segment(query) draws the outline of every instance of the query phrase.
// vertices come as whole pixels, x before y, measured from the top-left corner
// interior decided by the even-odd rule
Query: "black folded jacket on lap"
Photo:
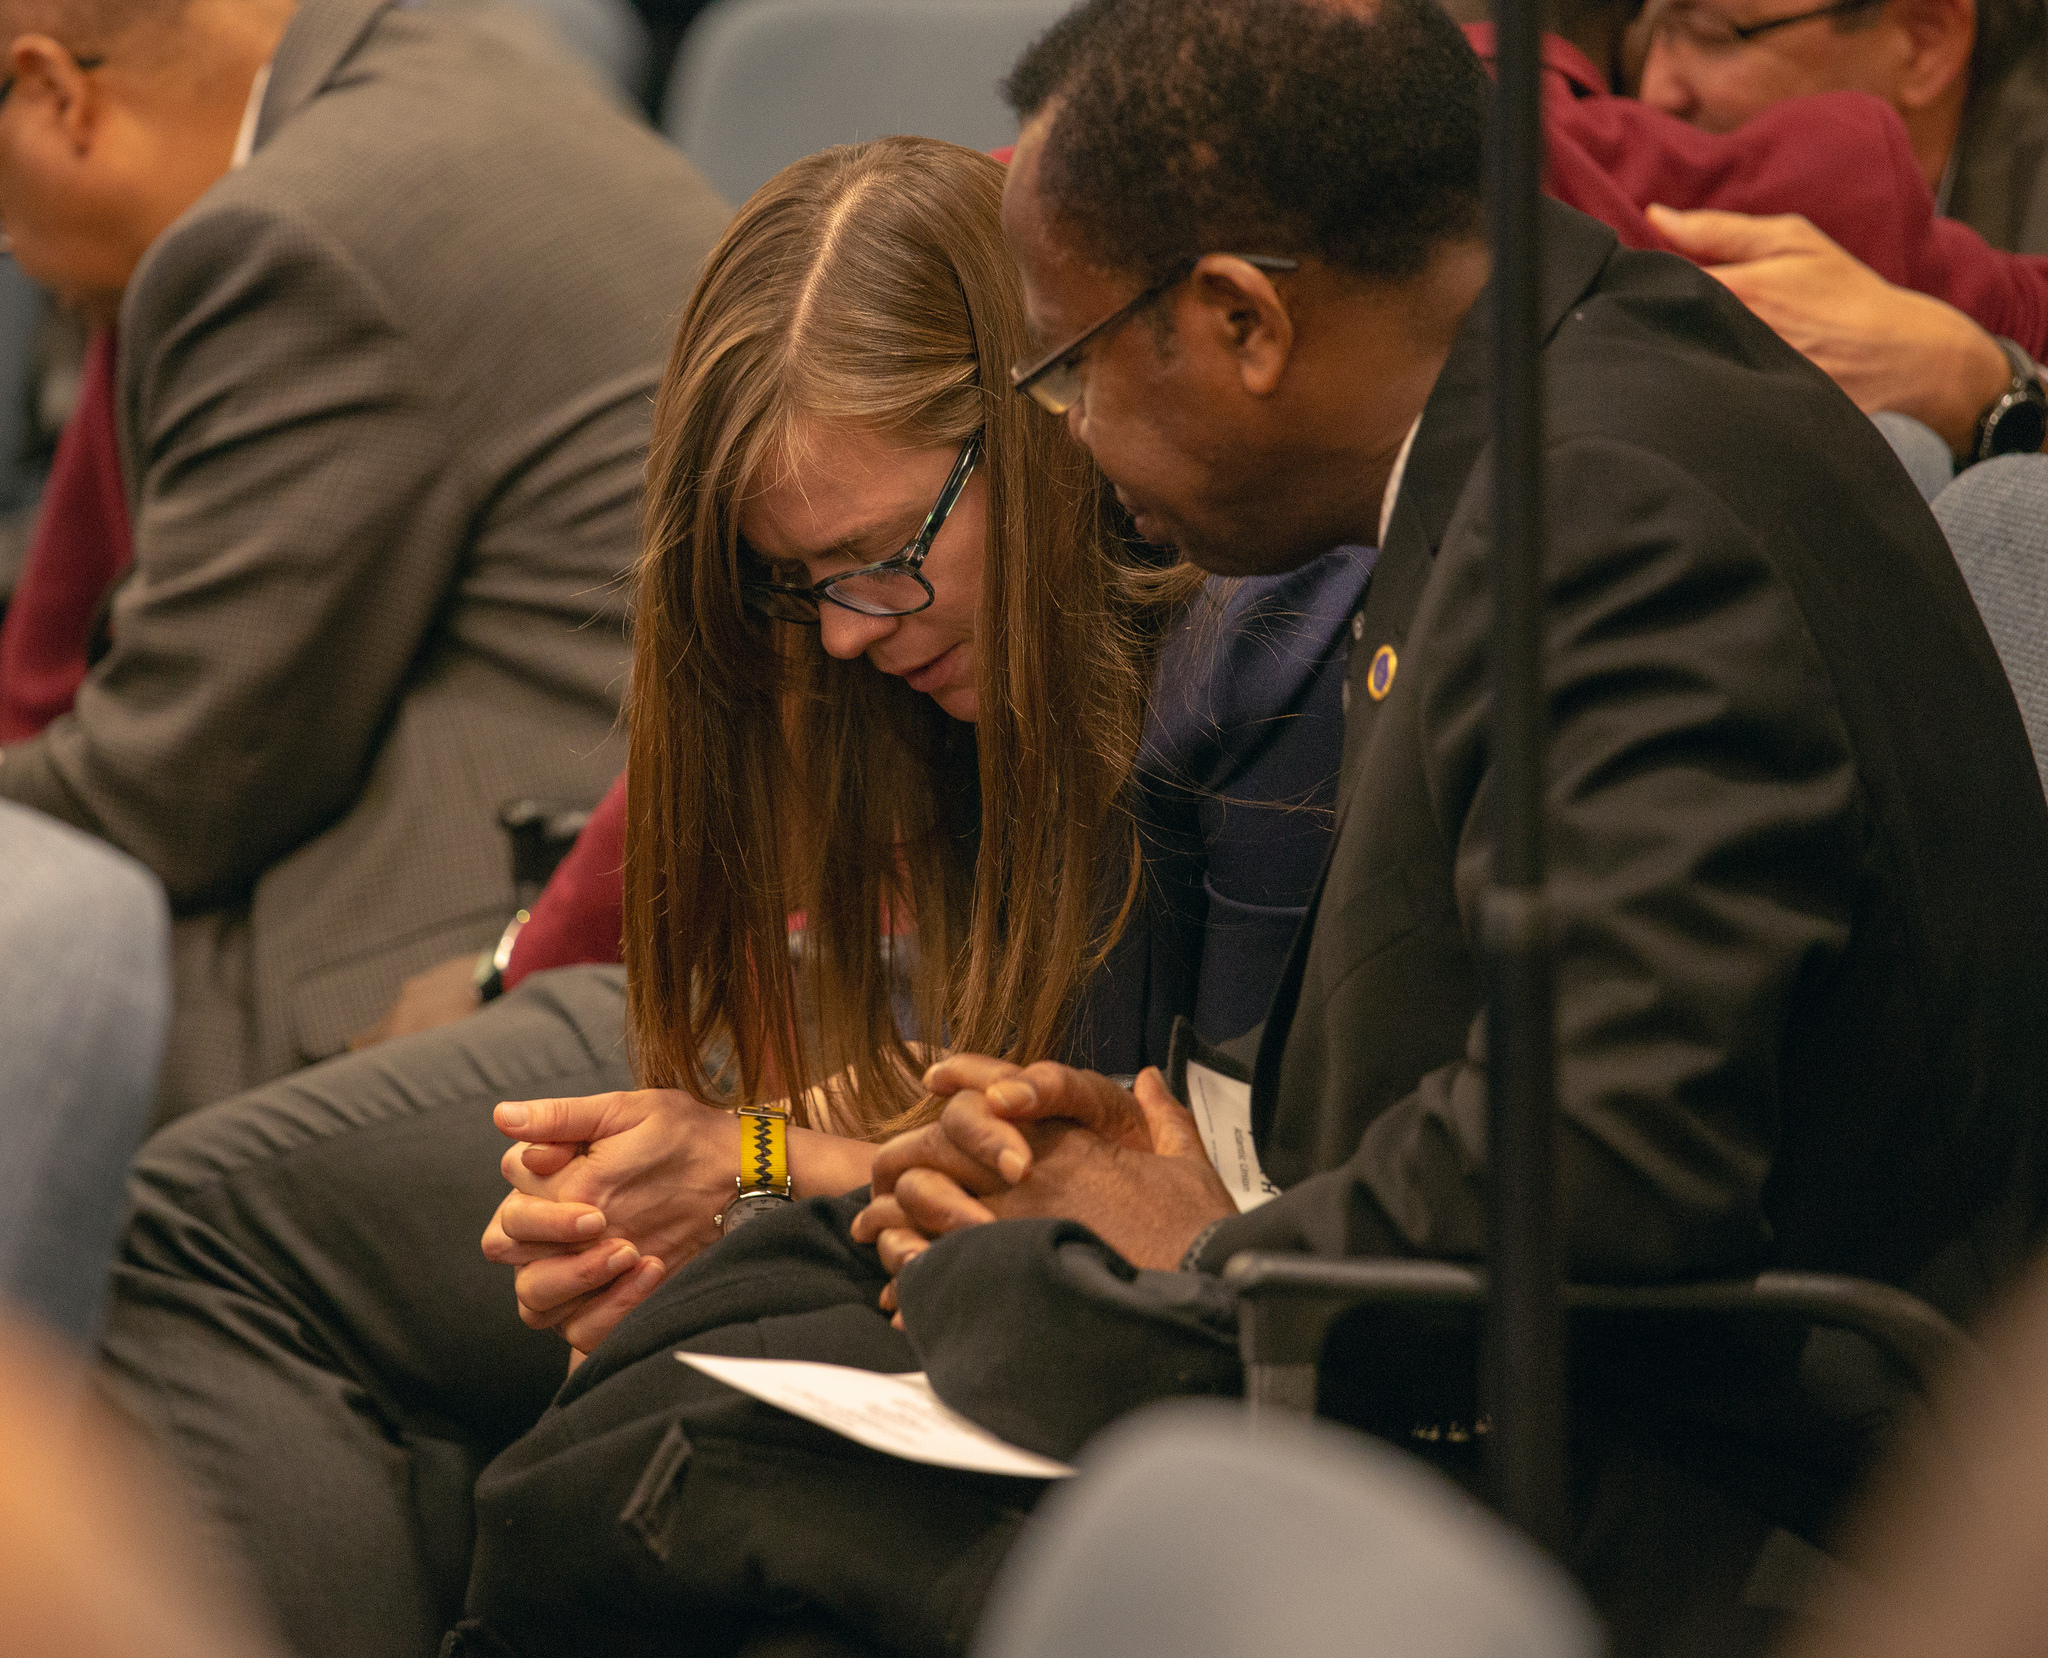
[[[453,1656],[689,1653],[704,1658],[736,1651],[749,1634],[800,1611],[816,1613],[882,1651],[935,1656],[963,1652],[996,1570],[1043,1484],[931,1467],[873,1452],[678,1363],[677,1350],[745,1357],[817,1360],[894,1373],[918,1368],[915,1352],[875,1303],[886,1278],[872,1249],[853,1244],[846,1230],[866,1191],[765,1215],[679,1271],[576,1371],[539,1425],[488,1468],[476,1487],[477,1543],[466,1621],[443,1650]]]

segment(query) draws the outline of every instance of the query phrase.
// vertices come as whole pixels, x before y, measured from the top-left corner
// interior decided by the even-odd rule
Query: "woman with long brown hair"
[[[918,1079],[937,1047],[1024,1058],[1080,1053],[1117,1071],[1163,1060],[1159,1017],[1108,983],[1137,970],[1155,995],[1180,993],[1193,1014],[1203,972],[1243,987],[1255,1022],[1321,851],[1316,795],[1335,770],[1335,724],[1286,720],[1333,655],[1330,639],[1363,574],[1356,560],[1242,594],[1140,556],[1086,454],[1060,423],[1010,389],[1009,366],[1034,356],[998,222],[1002,169],[981,155],[932,140],[890,139],[817,155],[786,170],[745,205],[713,254],[682,318],[656,415],[632,680],[625,909],[630,1021],[643,1093],[500,1108],[513,1187],[484,1243],[491,1259],[518,1264],[521,1311],[587,1351],[672,1268],[720,1236],[722,1217],[862,1185],[875,1142],[934,1109]],[[1133,916],[1160,918],[1162,875],[1203,828],[1164,829],[1161,793],[1190,791],[1188,740],[1140,756],[1148,682],[1161,647],[1178,668],[1176,704],[1299,604],[1301,644],[1253,672],[1270,706],[1237,709],[1231,727],[1257,737],[1200,783],[1214,799],[1290,797],[1291,814],[1242,808],[1236,833],[1261,835],[1259,894],[1213,954],[1184,938],[1157,969],[1126,940],[1121,975],[1103,967]],[[781,1178],[750,1181],[741,1153],[767,1131],[787,1146]],[[729,1108],[786,1105],[788,1125],[740,1121]],[[1192,896],[1210,919],[1231,900],[1197,881]]]
[[[919,1031],[1037,1052],[1059,1045],[1076,986],[1105,941],[1098,871],[1135,869],[1134,825],[1120,798],[1137,748],[1150,640],[1164,604],[1191,594],[1201,578],[1186,568],[1162,580],[1129,564],[1093,464],[1057,422],[1008,390],[1007,366],[1028,352],[1016,275],[995,232],[1003,169],[981,155],[932,140],[888,139],[796,163],[749,201],[714,252],[682,319],[656,416],[632,681],[626,955],[641,1074],[698,1094],[807,1096],[829,1077],[843,1078],[809,1115],[869,1135],[916,1109],[921,1094],[877,943],[883,918],[918,942],[909,995]],[[911,546],[937,499],[921,568],[851,574]],[[806,916],[801,952],[783,947],[790,913]],[[715,1052],[734,1072],[726,1087],[708,1069]]]
[[[689,298],[656,413],[633,669],[627,922],[633,1009],[615,965],[540,971],[468,1018],[350,1055],[188,1118],[153,1141],[138,1164],[105,1350],[121,1407],[148,1425],[235,1547],[295,1651],[362,1658],[430,1651],[461,1605],[474,1474],[538,1419],[562,1383],[561,1343],[521,1323],[475,1239],[503,1195],[492,1106],[523,1140],[490,1247],[521,1265],[524,1314],[587,1351],[628,1307],[773,1234],[792,1204],[715,1250],[756,1109],[795,1096],[785,1164],[795,1198],[841,1194],[866,1182],[873,1137],[923,1106],[916,1078],[926,1050],[958,1044],[1127,1072],[1160,1057],[1175,1012],[1220,1039],[1255,1023],[1319,864],[1338,745],[1341,635],[1364,563],[1335,554],[1319,576],[1204,591],[1122,543],[1116,507],[1058,422],[1009,391],[1009,363],[1030,351],[997,220],[1001,170],[985,156],[928,141],[889,140],[804,161],[744,207]]]

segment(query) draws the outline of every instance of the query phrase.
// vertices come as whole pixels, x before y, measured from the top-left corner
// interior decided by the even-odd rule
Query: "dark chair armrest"
[[[496,816],[508,838],[516,899],[519,908],[529,908],[570,850],[593,814],[592,808],[577,804],[523,798],[503,803]]]
[[[1331,1259],[1245,1251],[1231,1258],[1222,1275],[1240,1300],[1240,1347],[1245,1366],[1247,1397],[1253,1408],[1314,1412],[1317,1363],[1332,1322],[1355,1306],[1479,1309],[1486,1297],[1485,1275],[1471,1267],[1436,1261],[1397,1259]],[[1676,1285],[1634,1286],[1567,1285],[1563,1295],[1567,1309],[1618,1315],[1692,1313],[1796,1319],[1814,1326],[1847,1330],[1867,1339],[1900,1365],[1923,1396],[1952,1371],[1984,1371],[1982,1351],[1960,1329],[1927,1303],[1893,1286],[1851,1277],[1815,1273],[1765,1272],[1752,1278]]]

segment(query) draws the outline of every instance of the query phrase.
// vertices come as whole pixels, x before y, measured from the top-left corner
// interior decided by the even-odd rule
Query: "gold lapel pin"
[[[1391,644],[1382,644],[1374,654],[1369,665],[1366,681],[1368,692],[1375,701],[1383,700],[1387,695],[1393,683],[1398,664],[1397,654]]]

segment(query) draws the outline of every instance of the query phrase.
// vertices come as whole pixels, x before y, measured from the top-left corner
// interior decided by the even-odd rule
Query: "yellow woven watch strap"
[[[787,1148],[787,1118],[781,1111],[750,1107],[740,1109],[742,1140],[739,1178],[741,1191],[773,1190],[789,1196],[791,1192]]]

